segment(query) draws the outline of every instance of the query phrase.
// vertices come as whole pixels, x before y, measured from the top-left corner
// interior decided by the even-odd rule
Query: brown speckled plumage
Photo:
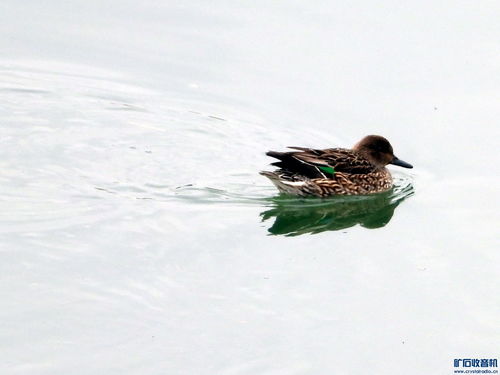
[[[380,136],[371,135],[364,138],[351,149],[336,148],[320,150],[300,147],[289,147],[296,151],[284,152],[269,151],[267,155],[280,160],[272,164],[280,168],[273,172],[262,171],[261,174],[269,178],[280,192],[294,195],[327,197],[333,195],[362,195],[383,192],[392,188],[392,178],[390,172],[384,167],[389,163],[412,169],[412,166],[394,156],[392,147],[386,139]]]

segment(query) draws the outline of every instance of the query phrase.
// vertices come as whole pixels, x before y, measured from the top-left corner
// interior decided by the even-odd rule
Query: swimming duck
[[[368,135],[359,141],[352,149],[339,148],[321,149],[323,150],[300,147],[288,147],[296,151],[282,152],[270,151],[265,154],[280,161],[270,164],[280,168],[273,172],[263,171],[259,174],[267,176],[280,192],[300,196],[313,196],[324,197],[334,195],[360,195],[378,193],[392,189],[392,177],[385,165],[390,164],[413,169],[412,165],[396,157],[393,153],[393,148],[386,138],[376,135]]]

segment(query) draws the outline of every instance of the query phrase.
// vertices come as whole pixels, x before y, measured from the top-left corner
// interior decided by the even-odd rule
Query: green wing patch
[[[318,166],[320,170],[321,169],[324,172],[334,175],[337,172],[334,169],[334,168],[326,166]]]

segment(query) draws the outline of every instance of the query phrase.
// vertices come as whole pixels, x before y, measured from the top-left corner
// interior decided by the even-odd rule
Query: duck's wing
[[[279,159],[280,161],[272,164],[289,172],[300,174],[310,178],[332,178],[336,172],[340,172],[354,174],[363,174],[372,172],[377,168],[365,158],[352,150],[339,148],[327,149],[315,149],[299,147],[288,147],[299,151],[285,152],[268,151],[267,155]]]
[[[315,149],[303,150],[300,152],[295,153],[294,157],[298,158],[307,162],[319,165],[326,165],[332,168],[337,172],[341,172],[355,174],[364,174],[372,172],[377,168],[365,158],[357,152],[349,149],[337,148],[333,148],[331,149],[327,149],[319,150]]]

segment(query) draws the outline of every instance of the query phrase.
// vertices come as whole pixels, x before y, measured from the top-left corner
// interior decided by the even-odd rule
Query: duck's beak
[[[394,157],[390,163],[391,164],[406,168],[412,168],[414,167],[410,164],[400,159],[398,159],[395,155]]]

